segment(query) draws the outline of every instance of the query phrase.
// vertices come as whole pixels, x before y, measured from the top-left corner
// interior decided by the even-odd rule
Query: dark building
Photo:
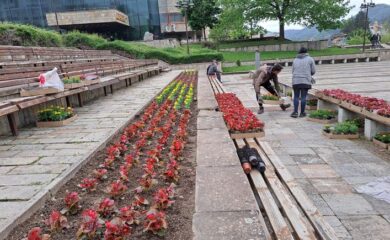
[[[161,30],[158,0],[0,0],[0,21],[5,21],[31,24],[42,27],[48,27],[66,30],[78,29],[83,31],[99,33],[106,37],[111,36],[128,40],[139,40],[143,39],[145,32],[152,32],[156,38],[161,37]]]

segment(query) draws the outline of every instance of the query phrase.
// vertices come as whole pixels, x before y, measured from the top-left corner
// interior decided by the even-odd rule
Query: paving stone
[[[0,200],[2,201],[9,200],[28,200],[32,198],[41,188],[41,186],[6,186],[4,187],[0,187]]]
[[[14,146],[11,145],[6,146],[8,145],[2,145],[4,146],[0,145],[0,151],[6,151],[12,148]]]
[[[357,194],[320,194],[333,211],[335,213],[339,216],[342,215],[355,215],[374,214],[378,214],[376,212],[368,201],[364,199],[361,195]]]
[[[0,159],[3,158],[8,158],[13,157],[19,153],[21,152],[19,151],[15,151],[9,150],[7,151],[1,151],[0,154]]]
[[[308,197],[312,200],[314,204],[323,216],[331,216],[335,215],[335,214],[329,206],[322,197],[321,195],[317,194],[308,194]]]
[[[228,132],[224,129],[216,129],[211,131],[209,130],[198,130],[197,133],[197,143],[217,143],[226,142],[233,143]]]
[[[72,149],[80,149],[91,148],[92,144],[84,143],[80,144],[70,143],[68,144],[50,144],[46,146],[45,145],[45,149],[51,150],[55,150]]]
[[[56,174],[31,174],[27,175],[1,175],[0,178],[0,186],[27,185],[31,185],[29,186],[36,185],[40,185],[49,183],[58,175]]]
[[[194,238],[196,240],[236,240],[240,239],[244,240],[253,240],[266,239],[258,218],[259,213],[255,211],[237,211],[233,212],[212,212],[198,213],[194,214],[193,220],[193,224]]]
[[[197,148],[197,165],[200,166],[236,166],[240,166],[239,158],[238,158],[233,142],[226,142],[224,143],[198,143]]]
[[[197,128],[198,130],[202,130],[219,129],[227,129],[227,128],[222,118],[206,117],[199,117],[197,121]]]
[[[281,147],[294,148],[303,148],[308,147],[306,142],[305,142],[302,140],[297,140],[293,141],[287,140],[281,140],[280,143],[281,143]]]
[[[373,207],[376,211],[382,215],[390,215],[390,203],[386,202],[387,201],[380,200],[371,196],[364,194],[361,195],[373,206]]]
[[[351,148],[347,147],[340,148],[344,151],[344,152],[354,154],[366,155],[370,155],[373,154],[369,151],[361,147],[355,146]]]
[[[347,240],[352,239],[352,237],[344,226],[336,216],[323,216],[324,220],[334,229],[338,238],[343,240]]]
[[[325,164],[325,162],[320,158],[316,156],[312,155],[295,155],[291,158],[298,164]]]
[[[383,163],[383,159],[382,159],[379,157],[372,154],[370,155],[352,154],[350,154],[350,155],[356,162],[365,164],[366,163]]]
[[[375,175],[362,166],[358,164],[335,164],[331,166],[333,167],[333,168],[340,176],[345,177],[362,177],[373,176]]]
[[[15,216],[19,215],[24,209],[27,204],[25,201],[17,201],[13,202],[0,202],[0,218],[4,218],[6,219]]]
[[[46,145],[32,144],[28,144],[30,145],[25,144],[21,145],[23,144],[20,144],[12,146],[12,150],[15,151],[19,151],[34,150],[34,151],[36,150],[40,150],[44,148],[45,146]]]
[[[385,218],[390,224],[390,215],[383,215],[384,220]]]
[[[26,165],[31,164],[39,160],[39,157],[20,157],[16,158],[0,158],[0,166],[9,166]]]
[[[344,152],[337,147],[318,147],[316,148],[311,148],[318,154],[328,154],[337,153],[341,153]]]
[[[223,117],[223,113],[218,111],[212,110],[200,110],[198,114],[198,117],[204,117],[217,118],[221,118]]]
[[[335,152],[337,153],[333,153],[319,154],[319,157],[329,164],[356,164],[357,162],[352,158],[350,154],[345,153],[341,153]]]
[[[285,166],[293,177],[296,179],[302,178],[306,178],[306,176],[298,165],[287,165],[289,166]]]
[[[390,176],[390,166],[387,162],[384,162],[380,163],[363,163],[359,165],[362,166],[363,169],[367,169],[370,172],[375,176],[379,177]]]
[[[197,174],[196,183],[196,189],[195,204],[196,212],[225,211],[236,211],[253,210],[257,209],[256,202],[250,185],[247,178],[242,169],[241,166],[228,166],[226,167],[197,167],[196,174]]]
[[[379,179],[376,177],[344,177],[343,179],[347,182],[352,185],[354,185],[358,186],[363,185],[376,180],[377,179]]]
[[[297,165],[297,164],[290,155],[286,154],[281,154],[277,153],[277,155],[284,165]]]
[[[305,175],[309,178],[334,178],[338,177],[336,172],[328,165],[324,164],[311,164],[307,165],[299,165],[300,168]]]
[[[57,154],[59,152],[55,150],[45,150],[41,149],[43,150],[35,150],[23,151],[14,156],[17,157],[38,157],[53,156]]]
[[[346,183],[346,182],[339,178],[333,178],[325,179],[327,178],[323,178],[319,179],[310,179],[310,181],[319,193],[352,193],[352,187]]]
[[[71,164],[79,162],[83,159],[83,156],[58,156],[54,157],[43,157],[36,163],[41,165],[52,164]]]
[[[22,166],[15,167],[12,171],[8,172],[9,175],[26,174],[57,174],[61,173],[71,165],[63,164],[62,164],[42,165],[34,164],[36,165]]]
[[[383,240],[390,239],[390,223],[383,218],[379,216],[345,216],[340,219],[341,221],[352,236],[354,240],[366,240],[370,239],[377,240]]]
[[[317,190],[308,179],[307,179],[301,178],[303,179],[295,179],[294,181],[298,183],[299,186],[303,189],[306,194],[318,194],[318,192]]]
[[[316,155],[316,153],[310,148],[297,148],[287,147],[289,148],[285,148],[285,151],[290,155]]]

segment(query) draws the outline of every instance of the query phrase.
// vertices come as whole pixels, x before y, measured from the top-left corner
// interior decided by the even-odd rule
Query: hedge
[[[107,42],[108,41],[96,34],[92,34],[82,33],[78,31],[73,31],[63,35],[63,38],[65,46],[70,47],[75,47],[83,49],[96,49],[98,46]]]
[[[54,31],[44,29],[29,25],[21,24],[10,23],[4,22],[6,23],[0,23],[0,45],[30,46],[53,47],[58,47],[62,46],[62,38],[60,34]]]

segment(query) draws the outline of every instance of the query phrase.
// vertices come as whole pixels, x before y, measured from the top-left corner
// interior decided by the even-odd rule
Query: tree
[[[343,22],[342,31],[347,34],[359,29],[364,29],[366,26],[366,16],[365,12],[361,11],[355,16],[353,16]]]
[[[194,0],[194,7],[190,8],[188,12],[188,18],[189,24],[192,29],[196,31],[203,31],[203,33],[206,40],[206,36],[205,31],[207,27],[212,28],[218,23],[218,16],[221,12],[221,10],[218,6],[217,4],[217,0]]]
[[[285,25],[289,23],[302,24],[308,26],[315,26],[320,30],[334,28],[338,27],[341,23],[340,19],[348,13],[350,9],[348,6],[350,0],[272,0],[222,0],[224,6],[232,4],[242,5],[244,10],[243,14],[245,18],[248,18],[259,21],[264,20],[279,20],[279,25],[280,39],[285,39]]]

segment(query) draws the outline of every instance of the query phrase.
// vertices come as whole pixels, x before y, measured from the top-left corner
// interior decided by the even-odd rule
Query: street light
[[[190,54],[189,45],[189,41],[188,24],[188,10],[194,6],[194,2],[193,4],[192,0],[180,0],[176,3],[176,7],[179,9],[184,10],[185,14],[185,22],[186,34],[187,48],[187,52],[188,56]]]
[[[370,0],[370,2],[369,3],[364,0],[364,2],[362,3],[360,8],[363,10],[364,8],[366,11],[365,28],[363,42],[363,54],[365,51],[366,39],[367,31],[368,26],[369,28],[368,16],[369,8],[371,7],[375,7],[375,2],[374,4],[372,0]]]

